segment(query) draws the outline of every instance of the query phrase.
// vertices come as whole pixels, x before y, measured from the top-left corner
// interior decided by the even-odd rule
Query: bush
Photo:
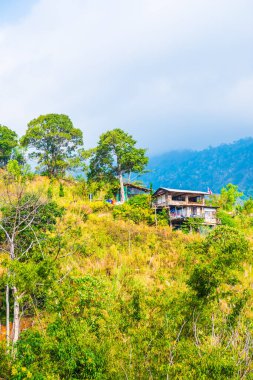
[[[92,201],[94,202],[90,202],[90,207],[94,213],[97,212],[106,212],[110,211],[113,207],[113,205],[107,202],[101,201]]]
[[[231,226],[229,227],[234,227],[236,226],[236,222],[234,218],[229,214],[225,211],[221,210],[219,210],[217,214],[218,219],[220,220],[222,225]]]
[[[148,209],[150,208],[151,200],[149,195],[137,195],[129,199],[127,203],[132,206],[137,207],[144,209]]]
[[[126,202],[122,205],[115,206],[113,211],[113,215],[116,220],[120,218],[126,220],[131,220],[135,223],[138,224],[142,222],[147,224],[151,226],[156,224],[156,220],[159,225],[168,225],[168,219],[167,215],[166,210],[162,210],[160,214],[155,215],[155,213],[150,204],[150,196],[146,195],[138,195],[131,198]]]
[[[219,226],[210,233],[204,242],[200,242],[200,248],[198,253],[199,261],[194,267],[187,283],[196,293],[199,298],[205,298],[214,293],[219,286],[223,283],[229,284],[239,282],[232,270],[241,269],[241,263],[247,256],[249,252],[249,246],[248,242],[242,233],[235,229],[227,226]]]
[[[60,183],[59,190],[59,197],[64,197],[64,188],[62,183]]]
[[[113,213],[114,218],[116,219],[120,218],[126,220],[131,220],[135,223],[138,224],[142,222],[146,222],[149,224],[154,224],[154,222],[152,219],[152,214],[151,214],[149,209],[146,209],[138,207],[132,206],[128,203],[124,203],[126,204],[115,206]]]

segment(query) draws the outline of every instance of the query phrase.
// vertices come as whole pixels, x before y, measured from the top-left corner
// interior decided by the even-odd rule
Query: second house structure
[[[200,218],[203,220],[203,224],[211,226],[215,226],[217,223],[217,219],[216,214],[217,208],[215,207],[206,205],[205,198],[210,193],[206,192],[187,190],[172,189],[161,187],[153,194],[153,205],[158,211],[163,209],[167,209],[169,216],[170,222],[172,226],[176,227],[180,226],[183,222],[189,218]]]

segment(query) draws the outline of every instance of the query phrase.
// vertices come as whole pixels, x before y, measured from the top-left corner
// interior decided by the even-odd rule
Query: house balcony
[[[184,212],[183,214],[177,213],[170,213],[170,220],[181,220],[191,218],[196,218],[205,219],[205,216],[201,214],[194,214],[186,215]]]
[[[214,217],[213,218],[209,218],[205,217],[204,222],[206,225],[217,225],[221,224],[221,221],[218,219]]]
[[[160,202],[154,201],[152,204],[153,207],[161,208],[165,207],[176,206],[203,206],[204,208],[205,204],[204,201],[198,202],[181,201],[167,200],[169,201]]]

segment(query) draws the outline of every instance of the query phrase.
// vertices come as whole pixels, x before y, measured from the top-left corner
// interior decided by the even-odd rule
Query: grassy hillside
[[[239,186],[240,190],[244,192],[248,195],[253,195],[253,138],[248,138],[229,144],[224,144],[217,147],[213,147],[200,151],[177,151],[150,158],[149,168],[151,172],[142,178],[147,184],[152,183],[154,188],[161,186],[173,188],[188,189],[197,189],[207,191],[208,186],[214,192],[219,192],[222,187],[229,183],[233,183]]]
[[[2,252],[1,257],[2,280],[1,285],[1,323],[5,325],[5,300],[4,296],[7,268],[18,280],[22,310],[23,329],[13,355],[6,354],[6,343],[2,336],[0,371],[2,379],[215,379],[230,379],[253,378],[252,352],[253,348],[252,301],[252,224],[249,216],[247,224],[236,215],[237,228],[222,226],[206,237],[171,230],[169,226],[151,226],[140,221],[136,223],[126,218],[114,217],[113,206],[100,201],[89,202],[83,196],[81,183],[63,180],[63,193],[57,181],[50,183],[46,177],[35,177],[29,184],[27,191],[40,192],[40,197],[56,204],[63,212],[51,229],[43,229],[39,237],[40,245],[35,245],[28,257],[24,255],[15,265],[9,262],[7,253]],[[4,193],[4,186],[2,182],[0,191]]]

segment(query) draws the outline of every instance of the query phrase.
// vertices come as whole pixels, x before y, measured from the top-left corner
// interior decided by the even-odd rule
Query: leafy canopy
[[[0,166],[5,166],[10,158],[14,148],[18,145],[18,138],[16,133],[7,127],[2,125],[0,125]]]
[[[234,208],[236,204],[236,201],[243,196],[243,193],[238,191],[238,186],[230,183],[225,186],[227,187],[223,187],[221,191],[220,201],[220,205],[224,210],[228,211],[232,211]]]
[[[238,281],[233,270],[240,270],[242,267],[241,263],[246,259],[249,252],[249,243],[243,234],[235,228],[228,226],[218,226],[209,234],[205,241],[200,243],[199,250],[199,262],[194,267],[187,284],[194,290],[199,298],[207,298],[211,296],[222,283],[229,283],[232,281]]]
[[[67,115],[59,114],[48,114],[46,115],[42,115],[37,118],[29,122],[26,134],[21,138],[21,143],[24,147],[28,147],[35,150],[30,155],[31,158],[36,158],[43,172],[51,177],[56,177],[64,174],[66,170],[79,164],[77,148],[82,146],[83,142],[83,135],[81,130],[77,128],[74,128],[73,123]]]
[[[98,145],[91,159],[88,177],[92,179],[110,179],[116,176],[133,173],[142,173],[148,162],[148,159],[145,155],[146,149],[136,148],[136,142],[132,136],[120,129],[114,129],[101,135]]]

